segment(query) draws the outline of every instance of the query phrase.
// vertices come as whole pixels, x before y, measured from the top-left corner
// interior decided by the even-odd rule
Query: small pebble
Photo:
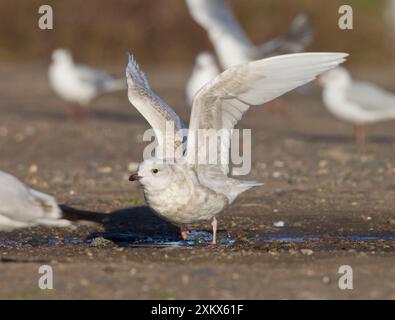
[[[33,174],[38,172],[38,166],[34,164],[30,166],[28,171],[29,171],[30,174]]]
[[[302,249],[300,250],[303,255],[307,255],[309,256],[313,254],[314,253],[313,250],[309,249]]]
[[[106,239],[102,237],[96,237],[98,238],[94,238],[90,244],[90,246],[95,247],[103,247],[112,246],[115,244],[110,240]]]
[[[273,225],[274,227],[281,228],[285,226],[285,222],[283,221],[276,221],[278,222],[274,222]]]
[[[324,276],[322,280],[325,285],[326,283],[326,285],[330,283],[330,278],[328,276]]]
[[[107,167],[103,167],[98,169],[98,172],[101,173],[110,173],[112,172],[112,168],[108,166]]]

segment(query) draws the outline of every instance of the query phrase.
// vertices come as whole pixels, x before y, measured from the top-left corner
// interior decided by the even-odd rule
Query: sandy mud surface
[[[252,172],[247,178],[265,182],[265,186],[248,191],[219,217],[219,246],[209,246],[210,223],[194,224],[190,242],[180,242],[176,227],[158,218],[145,206],[142,193],[138,186],[128,181],[130,170],[141,160],[144,146],[142,135],[148,126],[139,114],[130,105],[124,92],[103,97],[92,104],[89,117],[85,122],[68,122],[64,103],[54,96],[48,87],[45,67],[39,66],[4,67],[0,79],[0,169],[12,173],[32,187],[54,195],[69,215],[89,221],[75,223],[74,229],[51,229],[40,227],[0,234],[0,299],[106,298],[137,299],[194,298],[198,299],[327,298],[378,298],[395,299],[395,122],[368,126],[368,142],[364,147],[353,144],[353,127],[335,119],[324,109],[317,88],[308,95],[294,93],[285,97],[288,113],[259,108],[249,111],[239,127],[252,129]],[[182,88],[188,75],[188,70],[146,68],[153,88],[187,120]],[[38,268],[44,264],[53,266],[54,290],[39,290],[38,285]],[[339,290],[339,268],[344,264],[353,268],[353,290]],[[122,68],[115,68],[122,75]]]

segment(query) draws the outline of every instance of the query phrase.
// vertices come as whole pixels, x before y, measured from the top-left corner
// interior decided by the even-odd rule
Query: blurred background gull
[[[297,53],[303,52],[311,43],[313,39],[313,28],[310,17],[306,14],[300,14],[294,18],[287,32],[258,45],[253,44],[239,23],[233,12],[228,0],[186,0],[191,15],[194,19],[206,32],[215,50],[218,61],[223,70],[247,62],[282,54]],[[186,92],[188,103],[191,107],[194,95],[208,82],[214,78],[216,69],[214,56],[206,53],[199,53],[196,58],[194,67],[186,88]]]
[[[174,106],[186,122],[189,114],[185,97],[185,87],[193,67],[198,68],[200,64],[210,64],[209,77],[220,71],[214,48],[205,30],[192,18],[186,0],[175,0],[171,2],[155,0],[117,0],[110,2],[103,0],[87,0],[82,3],[75,0],[63,1],[47,1],[54,11],[54,30],[41,30],[38,26],[40,0],[20,2],[5,0],[0,2],[0,113],[0,137],[0,147],[7,151],[3,154],[3,163],[10,163],[9,168],[12,173],[12,158],[21,152],[9,137],[22,144],[39,134],[52,130],[51,122],[62,135],[61,145],[72,144],[99,162],[97,155],[109,150],[111,160],[122,153],[118,150],[122,136],[118,131],[123,131],[125,136],[136,136],[123,150],[129,155],[136,141],[141,143],[143,131],[148,127],[128,105],[126,92],[122,91],[93,100],[91,123],[86,129],[65,125],[65,102],[54,94],[47,76],[52,54],[57,48],[66,48],[73,53],[74,60],[85,64],[94,69],[104,70],[116,79],[124,79],[125,53],[130,51],[136,56],[152,82],[153,86],[169,104]],[[353,30],[343,31],[338,26],[340,0],[330,2],[310,0],[253,0],[249,1],[229,0],[229,4],[240,26],[253,44],[260,44],[287,32],[293,19],[301,13],[310,15],[314,29],[314,38],[307,51],[330,51],[349,52],[351,56],[346,65],[356,79],[371,81],[386,90],[395,90],[394,72],[395,67],[394,33],[393,2],[384,0],[350,0],[355,16]],[[52,161],[56,158],[63,162],[76,157],[66,148],[52,147],[51,135],[40,135],[50,152]],[[349,127],[325,112],[319,89],[315,89],[314,104],[316,109],[334,122],[331,132],[341,132]],[[108,145],[100,145],[94,142],[97,136],[109,140]],[[315,128],[317,121],[308,125],[303,125],[303,129]],[[26,151],[38,147],[34,143],[27,146]],[[35,162],[47,162],[43,156]],[[110,129],[111,125],[117,125],[116,130]],[[308,112],[310,117],[314,117],[314,113]],[[265,131],[273,130],[268,126]],[[199,63],[195,65],[196,56]],[[301,110],[302,106],[293,109]]]
[[[210,251],[199,245],[192,250],[157,250],[157,244],[178,241],[178,229],[157,217],[146,206],[141,189],[127,181],[142,159],[147,142],[142,140],[149,125],[129,103],[126,89],[96,97],[95,88],[79,104],[89,102],[90,119],[82,123],[67,122],[66,103],[52,89],[47,72],[57,47],[71,51],[74,61],[125,80],[126,52],[132,52],[149,79],[153,91],[176,110],[186,124],[190,113],[185,99],[185,88],[193,68],[209,64],[209,77],[221,70],[215,49],[204,29],[191,17],[186,0],[0,0],[0,170],[9,174],[3,185],[15,194],[15,202],[7,195],[1,198],[0,218],[7,223],[22,225],[33,209],[23,209],[21,216],[14,205],[25,201],[24,195],[40,194],[53,201],[54,218],[60,217],[56,203],[66,213],[74,215],[73,224],[78,228],[28,228],[0,234],[2,277],[13,286],[0,286],[0,298],[48,298],[48,290],[31,290],[37,286],[37,264],[19,263],[34,257],[56,262],[56,283],[60,285],[51,294],[53,298],[255,299],[260,298],[352,298],[360,299],[394,298],[395,121],[366,122],[366,144],[363,147],[353,142],[353,119],[343,119],[325,108],[321,88],[314,87],[307,94],[289,93],[284,98],[289,107],[287,117],[255,107],[241,119],[240,128],[247,128],[247,140],[240,136],[243,155],[251,170],[246,180],[264,181],[265,185],[241,196],[237,204],[227,210],[218,238],[237,245],[222,245],[212,259]],[[368,82],[368,90],[381,98],[376,101],[392,101],[395,92],[395,0],[229,0],[229,5],[247,38],[256,46],[287,32],[294,18],[301,13],[309,14],[314,28],[314,38],[307,51],[346,52],[350,55],[344,66],[354,81]],[[340,264],[355,266],[357,290],[338,290],[336,276]],[[339,23],[339,6],[351,5],[354,13],[354,30],[340,30]],[[40,30],[38,23],[40,6],[45,4],[53,8],[54,30]],[[74,223],[82,217],[92,214],[95,225]],[[368,113],[374,118],[383,103],[371,104]],[[208,226],[197,224],[192,229],[204,232]],[[334,98],[349,90],[340,87]],[[367,108],[358,98],[358,106]],[[343,101],[334,107],[343,108]]]
[[[52,62],[49,68],[48,74],[50,84],[55,93],[69,104],[68,107],[69,119],[85,118],[87,112],[86,108],[92,100],[102,94],[126,89],[126,83],[124,79],[115,79],[103,71],[95,69],[85,65],[76,64],[73,59],[71,52],[65,49],[56,49],[52,54]]]
[[[150,69],[174,70],[173,77],[180,71],[191,72],[194,65],[197,54],[203,51],[214,52],[214,48],[205,30],[198,25],[191,16],[185,0],[175,0],[170,3],[156,0],[118,0],[111,2],[100,0],[87,0],[82,4],[76,0],[64,1],[47,1],[54,11],[54,30],[40,30],[37,26],[38,8],[42,3],[37,0],[22,2],[3,0],[0,5],[0,66],[4,73],[9,67],[13,68],[11,74],[28,73],[30,69],[36,77],[40,76],[32,70],[50,65],[52,52],[57,48],[67,48],[72,52],[76,61],[83,61],[93,67],[108,71],[119,79],[124,76],[122,71],[125,60],[125,52],[132,51],[149,73]],[[388,71],[388,65],[393,65],[394,57],[394,32],[393,5],[391,1],[381,0],[353,0],[348,2],[358,14],[353,31],[342,31],[337,26],[339,16],[337,8],[344,3],[339,0],[329,2],[309,0],[292,1],[252,0],[247,3],[239,0],[230,0],[229,4],[242,30],[253,44],[260,44],[287,32],[293,19],[301,13],[306,13],[311,16],[314,27],[314,40],[309,47],[309,51],[334,51],[349,52],[353,55],[347,66],[353,68],[358,68],[363,76],[369,72],[369,68],[384,67]],[[42,93],[50,87],[42,84],[37,92]],[[388,79],[389,73],[379,76],[384,84]],[[180,88],[180,95],[183,95],[184,88]],[[20,84],[13,83],[14,88]],[[25,68],[18,69],[23,64]]]
[[[123,65],[125,61],[124,53],[133,49],[133,53],[144,63],[151,64],[191,65],[197,52],[205,49],[211,51],[212,47],[205,31],[200,28],[191,17],[184,0],[176,0],[171,2],[152,0],[116,0],[111,2],[103,0],[87,0],[82,3],[76,0],[62,1],[48,0],[46,4],[51,5],[54,12],[54,30],[44,31],[37,28],[38,8],[43,1],[34,0],[19,2],[11,0],[2,0],[0,4],[0,40],[0,56],[2,63],[48,63],[53,50],[58,47],[69,48],[79,61],[90,61],[97,64]],[[230,0],[230,4],[239,22],[253,43],[259,44],[286,32],[292,19],[303,11],[309,13],[312,17],[317,34],[311,47],[312,51],[321,50],[344,51],[353,52],[353,65],[385,64],[393,59],[389,37],[392,32],[383,21],[384,11],[391,1],[383,0],[352,0],[348,2],[357,13],[356,26],[352,32],[343,32],[336,27],[339,16],[337,10],[345,1],[335,0],[330,2],[310,0],[251,0],[247,2],[239,0]]]

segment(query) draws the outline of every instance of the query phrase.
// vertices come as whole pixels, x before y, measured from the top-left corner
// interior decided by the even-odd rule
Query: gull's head
[[[215,60],[215,58],[211,53],[207,52],[201,52],[197,55],[196,60],[196,66],[202,69],[204,69],[216,63]]]
[[[174,169],[172,164],[166,163],[163,159],[159,159],[151,158],[140,163],[138,170],[135,174],[131,175],[129,179],[131,181],[138,181],[145,187],[156,190],[160,190],[166,188],[174,179]]]
[[[53,62],[57,63],[72,62],[72,56],[70,51],[66,49],[55,49],[52,54],[52,58]]]
[[[319,77],[318,81],[320,85],[324,87],[332,85],[341,86],[348,85],[351,81],[351,77],[349,73],[345,68],[339,67],[338,68],[330,70]]]

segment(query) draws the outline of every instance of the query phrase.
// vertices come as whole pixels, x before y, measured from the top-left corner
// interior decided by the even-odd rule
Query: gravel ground
[[[219,217],[219,246],[209,246],[210,223],[193,224],[194,235],[188,243],[180,242],[176,227],[159,219],[145,206],[141,189],[127,179],[131,169],[141,160],[143,148],[142,135],[149,126],[129,104],[125,92],[105,96],[92,103],[89,118],[83,122],[67,121],[65,105],[51,93],[46,80],[46,70],[44,66],[27,65],[22,67],[3,66],[0,81],[0,168],[15,175],[34,188],[55,195],[68,216],[88,220],[76,223],[73,229],[50,229],[40,227],[0,234],[0,299],[70,299],[74,298],[167,299],[173,298],[218,299],[309,298],[368,299],[395,299],[395,128],[393,122],[368,126],[368,143],[364,146],[354,145],[352,127],[333,118],[323,107],[318,89],[313,88],[310,95],[295,93],[286,96],[287,113],[259,108],[249,111],[239,127],[252,129],[252,170],[250,178],[265,182],[265,186],[248,191]],[[188,115],[184,106],[183,86],[188,75],[188,69],[145,68],[154,89],[186,119]],[[54,290],[39,290],[38,285],[38,269],[43,264],[52,265],[54,275]],[[339,290],[339,268],[344,264],[353,268],[353,290]],[[381,69],[372,75],[383,74],[379,81],[390,84]],[[122,74],[122,67],[113,69]],[[360,74],[371,74],[362,70]]]

